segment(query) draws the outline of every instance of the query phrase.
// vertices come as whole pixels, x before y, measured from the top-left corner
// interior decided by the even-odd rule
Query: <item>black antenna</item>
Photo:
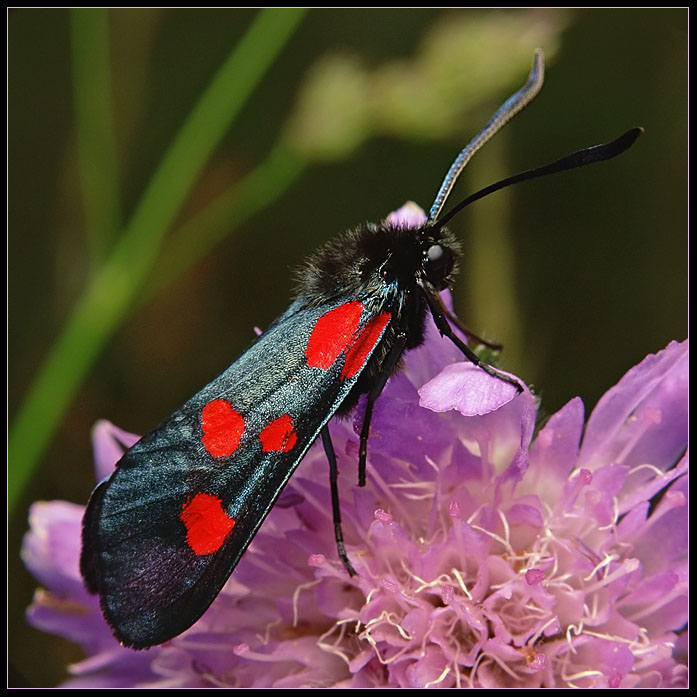
[[[432,226],[437,230],[441,228],[466,206],[494,192],[516,183],[526,181],[611,159],[619,155],[629,148],[644,131],[640,126],[631,129],[616,139],[607,143],[589,147],[575,152],[551,163],[519,173],[503,179],[482,189],[467,197],[463,200],[436,222]]]
[[[486,125],[463,149],[452,164],[441,185],[429,213],[428,221],[433,222],[437,219],[447,198],[452,190],[459,175],[475,153],[502,128],[505,124],[525,107],[539,92],[542,86],[544,78],[544,56],[541,49],[536,49],[531,70],[525,85],[505,101],[494,114]]]

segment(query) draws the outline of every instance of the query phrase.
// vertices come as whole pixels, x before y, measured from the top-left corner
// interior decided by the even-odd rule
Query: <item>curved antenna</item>
[[[629,148],[644,131],[642,127],[635,127],[610,142],[582,149],[548,164],[518,173],[503,179],[478,191],[464,199],[450,210],[431,227],[436,230],[441,228],[459,212],[465,207],[489,194],[516,183],[529,180],[607,160],[616,157]]]
[[[440,213],[444,204],[461,172],[475,153],[514,116],[528,104],[538,93],[542,86],[544,75],[544,56],[541,49],[536,49],[531,70],[526,84],[509,98],[504,103],[494,114],[486,125],[465,147],[459,154],[451,166],[443,181],[430,210],[428,221],[433,223]]]

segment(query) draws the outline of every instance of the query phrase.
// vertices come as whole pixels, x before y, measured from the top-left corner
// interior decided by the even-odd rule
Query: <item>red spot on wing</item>
[[[341,354],[350,346],[359,323],[363,307],[361,302],[353,301],[339,306],[321,316],[316,322],[311,334],[305,351],[308,367],[316,367],[326,370],[330,368]]]
[[[297,441],[297,435],[295,431],[291,417],[286,414],[271,422],[262,430],[259,437],[262,445],[263,452],[288,452],[293,448]]]
[[[215,552],[221,547],[227,536],[236,523],[223,509],[221,499],[209,494],[199,492],[192,499],[185,503],[180,514],[180,518],[187,528],[187,544],[198,555],[206,555]]]
[[[214,457],[228,457],[237,449],[244,431],[244,419],[226,400],[216,399],[205,405],[201,415],[201,424],[203,432],[202,442],[207,451]]]
[[[342,379],[349,379],[355,376],[365,363],[369,354],[373,350],[390,318],[389,313],[382,313],[371,319],[361,331],[358,337],[347,353],[346,358],[341,375]]]

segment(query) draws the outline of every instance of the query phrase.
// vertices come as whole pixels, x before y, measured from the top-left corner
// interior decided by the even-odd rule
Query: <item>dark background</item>
[[[490,274],[465,265],[456,292],[456,308],[471,328],[506,343],[501,364],[537,387],[546,413],[552,413],[574,396],[582,395],[589,413],[599,396],[644,356],[687,334],[687,10],[629,10],[570,11],[540,97],[489,146],[506,149],[504,176],[612,138],[638,124],[647,132],[629,152],[609,163],[519,186],[459,217],[453,227],[463,241],[468,259],[479,257],[467,225],[478,227],[476,216],[503,209],[512,268],[495,262]],[[66,677],[65,664],[82,658],[79,648],[25,626],[23,615],[35,585],[17,558],[29,503],[39,498],[86,502],[94,482],[88,430],[99,417],[135,432],[146,432],[226,367],[251,341],[253,325],[264,327],[286,308],[291,288],[290,269],[328,236],[367,219],[376,221],[409,198],[428,208],[438,184],[458,150],[511,91],[502,93],[482,111],[482,122],[464,124],[458,137],[430,141],[375,137],[345,159],[310,167],[282,198],[249,221],[158,296],[131,312],[101,355],[67,413],[9,528],[9,657],[14,684],[51,687]],[[9,421],[84,284],[84,236],[73,127],[68,12],[60,10],[19,10],[9,13]],[[119,152],[124,212],[131,212],[164,148],[205,84],[254,17],[254,10],[119,10],[110,12],[116,115],[120,126]],[[213,187],[255,167],[275,141],[310,66],[331,52],[351,52],[369,66],[412,55],[433,23],[453,15],[481,15],[473,10],[311,10],[216,152],[204,179]],[[487,181],[487,147],[474,159],[450,204]],[[515,316],[499,326],[497,273],[503,268],[514,290]]]

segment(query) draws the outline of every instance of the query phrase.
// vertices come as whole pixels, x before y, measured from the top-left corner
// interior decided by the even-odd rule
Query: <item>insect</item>
[[[331,491],[338,553],[350,575],[355,573],[344,548],[338,506],[336,460],[326,423],[335,415],[349,412],[363,393],[367,395],[359,455],[359,484],[364,484],[368,439],[373,406],[388,378],[398,367],[403,353],[423,342],[425,321],[429,312],[441,333],[453,340],[467,358],[494,376],[522,389],[518,382],[481,362],[450,326],[454,319],[440,301],[439,293],[453,281],[460,252],[456,238],[444,226],[462,207],[504,186],[615,157],[635,142],[642,129],[633,129],[614,141],[577,152],[553,163],[509,177],[466,198],[441,218],[440,212],[457,178],[473,154],[539,92],[543,77],[543,55],[537,51],[527,83],[500,107],[485,128],[464,148],[445,177],[425,224],[411,228],[387,224],[366,224],[335,239],[317,251],[302,268],[300,291],[290,307],[224,372],[124,454],[114,473],[94,490],[84,516],[81,570],[89,591],[100,594],[101,608],[115,636],[125,645],[139,649],[162,643],[187,629],[202,615],[225,583],[295,469],[313,442],[321,437],[329,462]]]

